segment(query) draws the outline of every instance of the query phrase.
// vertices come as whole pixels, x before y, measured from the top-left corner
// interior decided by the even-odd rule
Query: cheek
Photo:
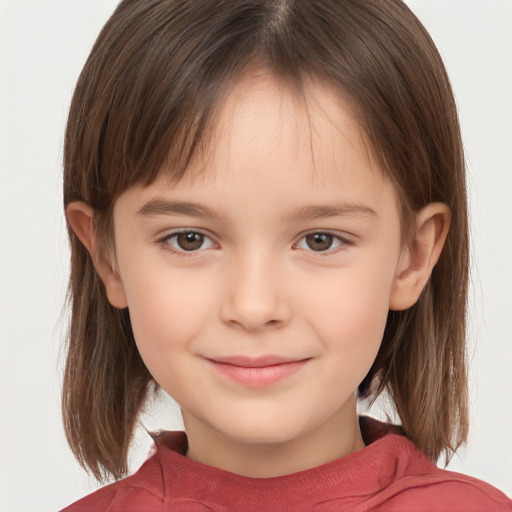
[[[156,365],[165,360],[171,360],[176,353],[188,347],[202,327],[211,300],[208,296],[207,287],[200,287],[198,280],[188,280],[178,272],[171,272],[167,269],[153,266],[151,271],[139,273],[131,280],[129,275],[125,281],[125,288],[134,336],[141,355],[151,371],[151,366]]]
[[[364,359],[370,357],[372,361],[379,348],[387,319],[392,279],[390,271],[385,268],[377,269],[372,272],[366,267],[343,269],[320,286],[316,285],[304,305],[304,309],[309,312],[308,317],[312,327],[316,330],[319,339],[324,340],[325,349],[345,355],[349,353],[356,359]]]
[[[141,283],[131,283],[127,294],[131,323],[136,344],[142,359],[151,374],[160,387],[181,404],[183,398],[191,394],[189,387],[190,375],[196,375],[196,384],[201,388],[201,376],[197,376],[190,367],[190,359],[187,355],[190,351],[203,323],[203,317],[200,313],[198,305],[204,303],[188,288],[181,290],[177,285],[171,286],[161,280],[157,283],[149,281]]]
[[[360,280],[352,284],[352,280],[341,280],[327,289],[323,297],[319,294],[310,298],[309,310],[312,314],[310,327],[321,342],[325,365],[321,373],[324,389],[335,389],[344,396],[348,393],[354,393],[370,369],[380,348],[388,313],[388,298],[385,293],[377,293],[378,287],[375,282]],[[325,294],[330,294],[330,300],[326,300]]]

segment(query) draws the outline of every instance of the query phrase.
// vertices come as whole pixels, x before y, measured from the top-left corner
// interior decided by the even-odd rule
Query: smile
[[[258,358],[234,357],[207,359],[206,360],[216,372],[239,384],[249,387],[257,388],[270,386],[277,383],[298,372],[311,358],[299,359],[292,359],[273,356],[265,356]]]

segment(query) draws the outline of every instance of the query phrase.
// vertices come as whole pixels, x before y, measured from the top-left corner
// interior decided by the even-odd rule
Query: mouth
[[[311,358],[286,358],[278,356],[265,356],[254,358],[239,356],[233,356],[231,357],[224,357],[206,358],[206,360],[216,373],[238,384],[249,387],[258,388],[270,386],[290,377],[304,367]]]

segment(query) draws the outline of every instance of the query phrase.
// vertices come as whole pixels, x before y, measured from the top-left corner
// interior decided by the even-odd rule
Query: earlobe
[[[98,242],[96,230],[94,223],[94,212],[93,208],[84,202],[76,201],[69,204],[66,209],[66,215],[69,225],[91,256],[94,266],[104,285],[108,299],[111,305],[117,308],[122,309],[127,307],[127,300],[120,274],[114,267],[111,259],[100,246]]]
[[[450,225],[451,213],[449,207],[443,203],[430,203],[416,214],[416,232],[411,242],[404,249],[397,270],[390,297],[390,309],[398,311],[407,309],[415,304],[427,283],[440,256],[447,237]]]

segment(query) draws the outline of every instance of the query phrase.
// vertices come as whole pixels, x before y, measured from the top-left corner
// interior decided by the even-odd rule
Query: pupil
[[[328,234],[317,233],[306,236],[306,241],[309,247],[316,251],[326,250],[330,248],[332,244],[333,240],[333,236]]]

